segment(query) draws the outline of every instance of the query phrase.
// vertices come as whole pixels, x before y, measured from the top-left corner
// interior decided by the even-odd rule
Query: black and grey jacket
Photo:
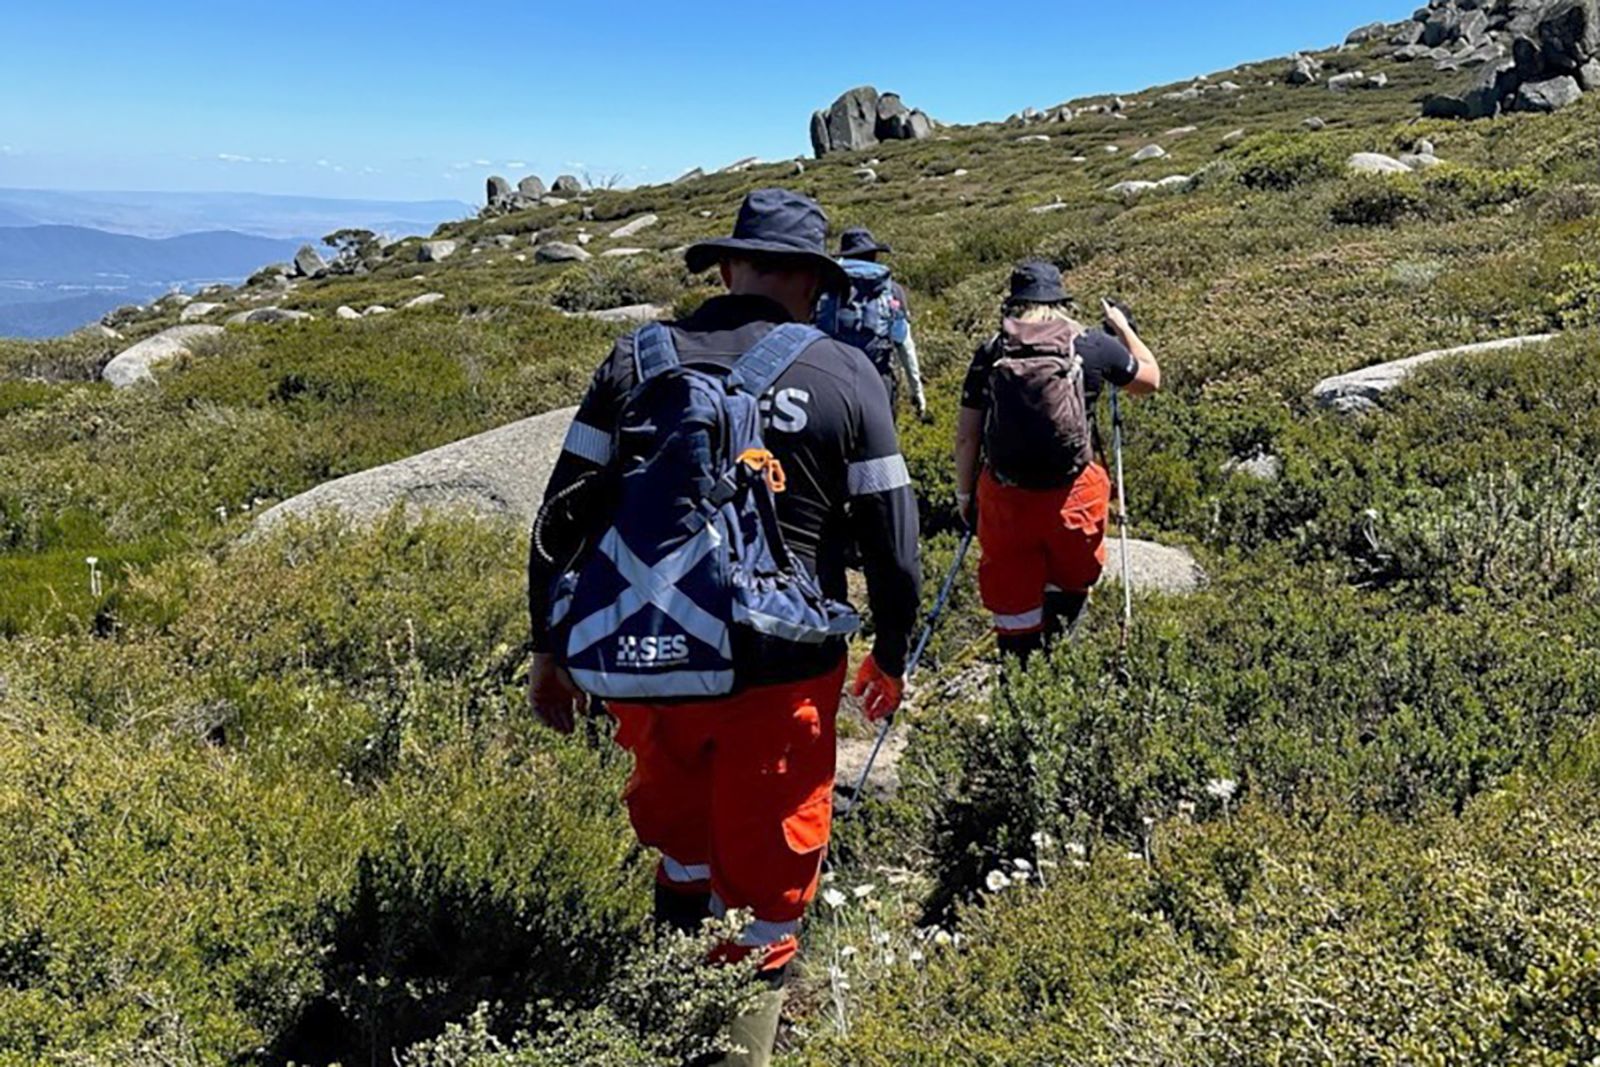
[[[845,562],[849,546],[856,546],[865,572],[876,635],[875,656],[891,674],[903,671],[919,605],[920,577],[917,509],[884,386],[876,370],[859,350],[825,339],[808,347],[763,399],[765,443],[784,465],[788,489],[777,498],[778,516],[788,548],[816,573],[826,596],[846,600]],[[608,464],[617,417],[635,378],[631,336],[621,339],[596,372],[573,423],[546,492],[546,502],[559,501],[541,525],[529,563],[529,596],[534,649],[550,652],[548,616],[550,586],[571,555],[600,534],[609,521],[603,479],[589,478]],[[774,327],[791,319],[777,303],[759,297],[726,296],[713,299],[671,328],[681,362],[730,365]],[[836,667],[844,643],[832,642],[814,651],[767,658],[740,667],[747,684],[777,684],[813,677]]]

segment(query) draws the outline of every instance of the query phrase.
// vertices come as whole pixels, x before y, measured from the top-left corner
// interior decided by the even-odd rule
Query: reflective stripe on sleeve
[[[613,448],[612,435],[575,419],[570,425],[562,448],[567,452],[601,466],[608,464],[612,458]]]
[[[888,456],[854,463],[848,468],[847,479],[848,493],[854,497],[890,491],[911,485],[909,471],[902,455]]]

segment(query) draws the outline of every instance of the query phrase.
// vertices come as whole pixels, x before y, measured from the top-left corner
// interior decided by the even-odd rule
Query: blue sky
[[[854,84],[871,83],[948,122],[980,121],[1094,92],[1137,89],[1341,39],[1356,24],[1407,16],[1409,0],[1120,0],[1041,5],[1044,16],[1010,17],[995,3],[818,0],[788,7],[712,0],[694,4],[619,2],[445,3],[277,0],[269,4],[60,0],[32,3],[7,4],[4,63],[0,63],[0,187],[261,192],[353,197],[478,199],[489,173],[622,175],[628,183],[668,179],[695,165],[720,166],[749,154],[773,160],[808,153],[808,115]]]

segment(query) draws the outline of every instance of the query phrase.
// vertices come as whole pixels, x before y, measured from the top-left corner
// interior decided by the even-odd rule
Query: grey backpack
[[[999,347],[990,375],[990,399],[983,437],[988,467],[1001,484],[1039,490],[1069,487],[1093,461],[1094,445],[1084,383],[1083,363],[1075,347],[1085,329],[1071,320],[1027,323],[1007,318],[995,343]]]

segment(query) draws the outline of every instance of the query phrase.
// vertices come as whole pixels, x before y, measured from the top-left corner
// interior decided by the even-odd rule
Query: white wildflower
[[[1065,851],[1071,856],[1077,859],[1085,859],[1087,855],[1087,850],[1085,845],[1079,841],[1068,842],[1065,846]]]
[[[989,891],[993,893],[1001,892],[1012,885],[1011,878],[1002,870],[993,870],[986,875],[985,884]]]
[[[840,956],[844,958],[851,958],[857,954],[857,950],[855,946],[851,945],[845,945],[840,950]]]
[[[936,930],[933,936],[933,940],[936,945],[943,946],[949,946],[954,942],[951,933],[941,928]]]
[[[1055,842],[1051,835],[1043,831],[1039,831],[1031,835],[1031,842],[1037,850],[1044,851],[1053,847]]]
[[[863,899],[869,896],[874,892],[876,887],[871,884],[864,884],[855,887],[853,891],[854,896],[858,899]]]
[[[1234,797],[1238,789],[1238,782],[1232,779],[1220,778],[1207,781],[1205,788],[1207,794],[1215,799],[1226,802]]]
[[[924,954],[920,949],[912,948],[908,954],[908,959],[912,964],[919,965],[924,962],[925,958]]]
[[[1024,858],[1019,857],[1012,860],[1013,865],[1016,870],[1025,874],[1031,873],[1034,869],[1033,863]]]
[[[848,899],[846,895],[840,891],[831,887],[824,890],[822,895],[824,902],[832,908],[836,909],[844,905]]]

